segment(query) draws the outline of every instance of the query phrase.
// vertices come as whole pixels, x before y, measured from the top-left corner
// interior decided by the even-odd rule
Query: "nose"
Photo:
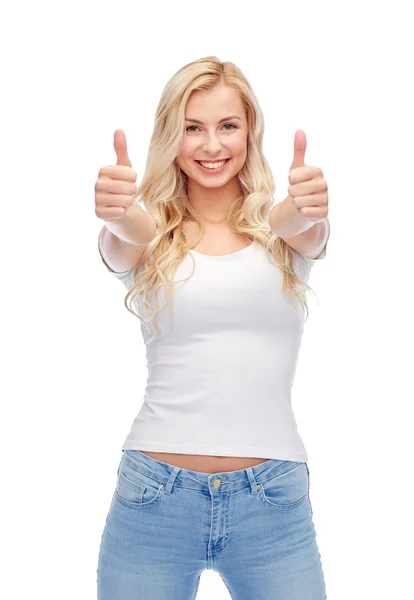
[[[206,140],[204,144],[203,145],[203,151],[210,155],[213,159],[215,155],[219,155],[221,152],[222,147],[221,143],[219,139],[215,134],[210,134],[212,135],[208,135]]]

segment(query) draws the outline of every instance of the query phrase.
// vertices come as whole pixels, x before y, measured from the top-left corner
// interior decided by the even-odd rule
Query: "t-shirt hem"
[[[121,448],[124,450],[144,450],[156,452],[164,452],[184,454],[192,454],[218,456],[236,457],[262,458],[300,462],[308,462],[308,456],[306,452],[297,452],[274,446],[272,448],[258,445],[254,446],[232,446],[206,445],[189,443],[185,443],[142,441],[126,440]]]

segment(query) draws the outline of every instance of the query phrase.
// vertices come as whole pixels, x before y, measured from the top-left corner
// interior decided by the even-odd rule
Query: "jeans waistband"
[[[173,486],[212,493],[220,493],[238,490],[249,485],[253,491],[257,489],[257,485],[295,468],[300,463],[293,461],[270,459],[254,466],[235,471],[227,471],[211,474],[184,469],[158,460],[143,453],[138,450],[127,449],[122,451],[122,458],[118,470],[118,474],[122,462],[138,472],[163,484],[166,492],[170,492]]]

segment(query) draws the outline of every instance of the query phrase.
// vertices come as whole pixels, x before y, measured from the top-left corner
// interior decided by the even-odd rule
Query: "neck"
[[[219,188],[206,188],[195,181],[190,179],[187,186],[187,198],[194,209],[206,224],[213,226],[226,226],[229,212],[231,208],[239,197],[241,192],[237,178],[234,178],[225,185]]]

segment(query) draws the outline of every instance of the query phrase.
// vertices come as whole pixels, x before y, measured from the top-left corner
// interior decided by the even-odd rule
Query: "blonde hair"
[[[264,118],[257,99],[248,81],[237,66],[231,62],[222,62],[214,55],[190,63],[181,68],[168,82],[163,91],[157,108],[154,128],[149,148],[144,176],[134,196],[141,199],[158,226],[156,235],[147,246],[138,264],[133,269],[133,285],[124,299],[125,306],[134,315],[143,320],[128,304],[140,295],[139,302],[143,307],[154,328],[154,338],[160,333],[155,315],[172,298],[175,272],[189,250],[197,245],[204,233],[204,221],[187,199],[187,176],[180,168],[176,160],[179,154],[185,132],[185,108],[192,92],[196,90],[210,90],[218,85],[234,88],[239,94],[245,108],[248,127],[246,162],[237,175],[241,192],[232,205],[227,218],[229,229],[247,241],[257,240],[275,261],[283,273],[282,293],[299,301],[308,316],[305,287],[313,291],[311,287],[295,273],[293,252],[286,242],[272,233],[269,224],[269,214],[273,204],[273,196],[276,188],[270,168],[263,154]],[[183,223],[189,219],[197,221],[199,228],[199,239],[191,246]],[[168,292],[162,307],[158,307],[158,291],[163,285]],[[157,304],[154,311],[150,312],[149,294],[157,294]],[[193,270],[189,277],[180,281],[187,281],[194,273],[194,259],[190,252],[193,262]]]

